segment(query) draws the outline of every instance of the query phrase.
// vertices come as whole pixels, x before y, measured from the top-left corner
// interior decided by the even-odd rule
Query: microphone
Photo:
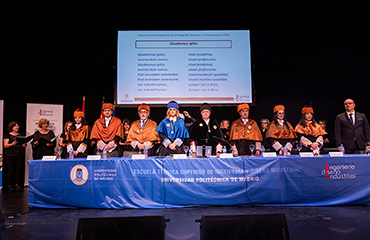
[[[229,152],[232,152],[232,145],[229,143],[230,142],[216,136],[213,136],[213,138],[214,138],[221,141],[222,142],[228,145],[229,147]]]
[[[221,142],[226,143],[231,149],[232,146],[229,142],[223,139],[216,136],[213,136],[213,138],[214,138],[221,141]]]

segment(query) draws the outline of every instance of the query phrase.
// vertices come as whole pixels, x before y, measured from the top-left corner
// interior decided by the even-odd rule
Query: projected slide
[[[118,31],[118,37],[116,103],[120,105],[137,105],[142,103],[166,105],[169,100],[175,100],[182,104],[199,104],[205,102],[213,104],[231,104],[243,102],[252,103],[251,67],[250,56],[250,41],[249,30],[236,30],[234,31]]]

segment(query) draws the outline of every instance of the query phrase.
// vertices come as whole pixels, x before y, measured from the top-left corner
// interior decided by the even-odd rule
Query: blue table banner
[[[35,160],[29,161],[29,206],[44,208],[69,208],[73,207],[94,208],[152,208],[227,205],[242,205],[251,204],[269,206],[316,206],[339,205],[370,204],[370,156],[362,155],[346,155],[342,157],[330,157],[326,155],[315,157],[305,157],[293,156],[269,158],[259,157],[209,158],[197,158],[181,159],[150,157],[142,160],[133,160],[129,158],[110,158],[106,160],[89,160],[83,159],[48,161]]]

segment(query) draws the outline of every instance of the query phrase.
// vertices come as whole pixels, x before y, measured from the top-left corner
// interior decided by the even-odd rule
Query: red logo
[[[329,165],[327,162],[325,165],[325,171],[326,179],[329,179],[330,177],[328,173],[329,169]]]

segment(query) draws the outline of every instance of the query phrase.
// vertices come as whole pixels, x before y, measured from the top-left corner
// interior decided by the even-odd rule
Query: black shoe
[[[11,186],[9,185],[7,188],[7,192],[13,192],[16,190]]]
[[[14,188],[14,191],[18,192],[22,191],[22,187],[21,189],[17,184]]]

